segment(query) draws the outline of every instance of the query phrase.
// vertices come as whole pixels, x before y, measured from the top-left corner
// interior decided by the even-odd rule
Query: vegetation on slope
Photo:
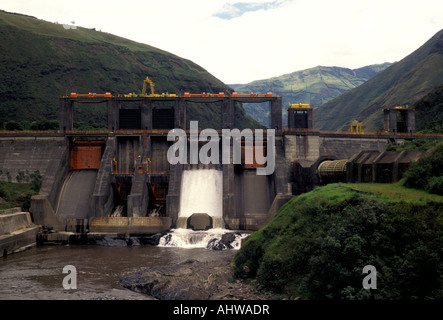
[[[389,142],[386,149],[388,151],[395,151],[399,152],[405,150],[420,150],[425,151],[429,150],[433,148],[443,141],[443,139],[437,140],[417,139],[413,139],[415,140],[404,140],[404,141],[400,143],[394,142]]]
[[[21,121],[58,120],[59,96],[72,92],[85,93],[89,92],[122,94],[132,92],[141,92],[143,80],[148,76],[154,81],[156,93],[166,92],[179,94],[185,92],[231,92],[231,89],[195,63],[156,48],[92,29],[80,28],[66,30],[62,25],[48,22],[27,16],[0,11],[0,49],[1,55],[0,72],[2,79],[0,86],[0,128],[9,120]],[[189,104],[187,120],[198,120],[202,127],[217,128],[221,123],[221,108],[213,105],[201,105]],[[93,123],[106,124],[106,105],[83,105],[78,104],[73,121],[88,122],[92,116]],[[245,115],[244,110],[236,105],[236,126],[254,128],[259,124]]]
[[[399,184],[394,185],[374,184],[331,184],[293,198],[281,208],[271,223],[248,238],[234,258],[236,276],[242,278],[256,278],[259,284],[269,290],[289,296],[306,299],[443,299],[442,265],[443,231],[443,197],[403,187]],[[362,281],[365,275],[362,271],[365,265],[374,265],[377,271],[377,290],[370,290],[362,288]]]
[[[375,76],[360,86],[345,93],[321,106],[317,111],[315,117],[315,126],[323,130],[343,130],[353,118],[363,122],[364,131],[368,132],[383,129],[383,117],[382,106],[411,105],[443,83],[443,33],[442,29],[422,46],[406,57]]]
[[[411,165],[411,167],[406,174],[405,185],[412,188],[416,188],[428,191],[428,192],[443,195],[443,140],[433,148],[432,152]]]
[[[442,84],[436,88],[413,105],[416,109],[416,130],[421,132],[430,133],[443,133],[443,84]]]
[[[26,170],[27,171],[19,171],[16,177],[18,183],[11,183],[12,178],[9,173],[9,171],[5,172],[8,178],[8,182],[4,181],[0,181],[0,210],[8,209],[15,207],[20,207],[24,210],[29,211],[31,196],[39,193],[42,181],[41,173],[37,171],[30,173]],[[0,174],[3,172],[0,170]]]

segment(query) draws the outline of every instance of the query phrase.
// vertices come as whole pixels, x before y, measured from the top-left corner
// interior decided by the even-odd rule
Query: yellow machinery
[[[147,78],[143,81],[143,86],[141,96],[146,96],[146,92],[147,84],[151,85],[150,86],[151,94],[148,96],[154,96],[154,88],[155,86],[152,80],[149,79],[149,77],[145,77]]]
[[[299,103],[297,104],[290,104],[290,108],[310,108],[310,105],[309,104],[305,104]]]
[[[354,120],[351,122],[350,129],[352,134],[363,134],[364,132],[362,130],[362,123],[357,121],[358,120]]]
[[[141,94],[132,93],[126,94],[125,93],[124,97],[175,97],[178,95],[174,94],[165,93],[159,94],[155,94],[154,92],[154,88],[155,86],[152,80],[151,81],[147,76],[145,80],[143,80],[143,85]],[[146,90],[148,85],[149,84],[151,92],[150,94],[146,94]]]
[[[143,86],[142,91],[140,95],[138,95],[135,93],[133,93],[125,94],[124,97],[148,97],[161,96],[159,95],[155,95],[154,92],[154,88],[155,86],[152,80],[149,79],[149,77],[145,77],[147,78],[143,81]],[[150,95],[146,95],[146,91],[147,85],[148,84],[150,85],[151,93]]]

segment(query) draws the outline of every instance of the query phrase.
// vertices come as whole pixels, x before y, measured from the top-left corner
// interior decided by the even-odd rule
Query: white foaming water
[[[235,250],[240,248],[242,239],[250,235],[246,233],[234,232],[229,230],[218,228],[205,231],[194,231],[190,229],[185,229],[179,228],[171,230],[171,232],[161,238],[160,238],[158,246],[165,247],[197,248],[204,248],[218,250],[233,249]],[[232,233],[231,241],[222,241],[223,236],[228,234]]]
[[[183,171],[181,189],[179,219],[188,217],[195,213],[206,213],[213,218],[222,218],[223,216],[222,206],[223,190],[223,171],[212,169],[201,169],[199,170],[187,170]]]
[[[222,204],[223,192],[223,171],[212,169],[201,169],[199,170],[187,170],[183,171],[181,187],[180,206],[177,223],[177,228],[161,238],[158,245],[164,247],[201,248],[205,248],[217,250],[232,249],[239,249],[241,245],[241,240],[247,236],[247,233],[242,233],[224,229]],[[213,225],[214,228],[204,231],[194,231],[190,229],[186,229],[187,220],[193,213],[205,213],[212,217]]]

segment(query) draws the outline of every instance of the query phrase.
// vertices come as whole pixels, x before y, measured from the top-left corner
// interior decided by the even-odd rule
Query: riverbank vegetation
[[[31,173],[27,170],[26,171],[18,170],[16,177],[17,184],[12,182],[12,176],[8,170],[4,173],[6,174],[8,181],[0,181],[0,210],[3,210],[15,207],[21,207],[24,211],[28,211],[30,207],[30,203],[32,195],[38,194],[42,184],[42,176],[38,170]],[[0,175],[4,171],[0,169]]]
[[[0,210],[3,210],[16,207],[20,207],[26,211],[30,209],[30,204],[31,196],[38,193],[34,188],[31,183],[15,183],[0,181]]]
[[[406,174],[406,178],[405,185],[409,187],[421,189],[436,194],[443,195],[443,140],[436,145],[428,155],[420,159],[415,163],[413,163],[410,169]]]
[[[406,188],[403,181],[396,184],[331,184],[295,197],[282,207],[273,220],[267,226],[251,235],[245,242],[234,258],[234,273],[237,278],[246,279],[256,279],[260,286],[275,293],[294,298],[309,299],[443,299],[442,259],[443,237],[443,197],[420,190]],[[365,265],[374,265],[377,271],[377,290],[370,290],[362,288],[362,281],[365,275],[362,271]]]

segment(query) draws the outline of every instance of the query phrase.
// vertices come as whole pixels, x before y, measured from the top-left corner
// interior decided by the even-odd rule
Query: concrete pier
[[[21,212],[21,208],[15,208],[11,210],[0,211],[0,257],[5,256],[12,253],[19,252],[36,245],[37,235],[39,228],[33,223],[29,212]]]

